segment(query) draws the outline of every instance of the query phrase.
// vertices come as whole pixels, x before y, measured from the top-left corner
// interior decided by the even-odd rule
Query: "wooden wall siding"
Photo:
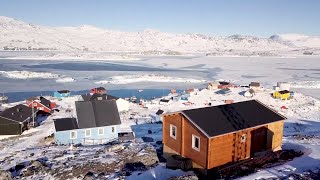
[[[172,115],[168,115],[163,117],[163,144],[169,147],[173,150],[181,154],[181,149],[182,145],[181,141],[182,137],[181,120],[181,115],[179,114],[176,114]],[[171,124],[177,127],[176,135],[176,139],[170,137],[170,124]]]
[[[199,130],[187,119],[185,117],[181,117],[183,118],[183,138],[182,145],[183,143],[182,150],[182,156],[187,157],[191,159],[197,164],[202,167],[205,168],[207,167],[207,158],[208,142],[208,138]],[[198,151],[192,148],[192,134],[198,136],[200,139],[200,151]]]
[[[247,130],[240,131],[236,133],[228,134],[211,138],[209,139],[208,158],[208,169],[210,169],[227,163],[236,161],[248,158],[250,157],[251,139],[251,135],[250,133],[251,129],[247,129]],[[245,142],[241,142],[241,136],[245,134],[247,137]]]
[[[268,129],[269,129],[267,137],[267,143],[269,147],[269,148],[274,149],[281,147],[282,143],[283,131],[284,125],[284,121],[279,121],[277,122],[276,122],[268,124]]]

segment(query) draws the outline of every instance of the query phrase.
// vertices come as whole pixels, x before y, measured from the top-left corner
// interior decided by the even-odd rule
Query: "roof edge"
[[[182,110],[181,112],[178,112],[187,118],[196,128],[197,126],[197,130],[198,129],[208,138],[210,138],[210,136],[200,127],[195,123],[193,122],[191,118],[186,115]]]

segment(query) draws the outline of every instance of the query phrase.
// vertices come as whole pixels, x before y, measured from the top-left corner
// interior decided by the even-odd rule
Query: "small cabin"
[[[164,105],[169,103],[171,101],[167,99],[160,99],[159,102],[160,105]]]
[[[27,106],[20,104],[5,110],[4,111],[0,113],[0,135],[19,135],[23,133],[24,131],[28,129],[28,127],[29,123],[33,123],[33,119],[37,125],[37,116],[38,110],[35,108],[33,109]]]
[[[276,91],[273,93],[273,97],[277,99],[286,100],[288,100],[291,96],[289,91],[287,90],[284,90],[280,91]]]
[[[284,123],[284,117],[260,102],[255,100],[251,100],[230,104],[185,110],[177,112],[165,114],[163,116],[163,149],[164,157],[167,158],[175,154],[191,159],[193,163],[193,168],[198,168],[208,170],[228,163],[235,162],[253,157],[256,153],[268,150],[276,150],[281,149]]]
[[[121,125],[120,117],[117,106],[115,101],[102,100],[100,101],[75,101],[77,118],[67,118],[55,119],[54,122],[56,133],[55,131],[54,137],[57,144],[67,145],[72,144],[94,145],[95,144],[104,144],[114,140],[118,138],[118,134],[120,130],[120,123]]]
[[[218,85],[218,89],[228,89],[234,87],[234,85],[229,82],[224,81],[220,81]]]
[[[107,92],[107,90],[103,87],[96,87],[98,88],[94,88],[90,90],[90,93],[96,94],[94,93],[101,94],[106,94]]]
[[[263,88],[261,88],[261,84],[258,82],[252,82],[249,84],[249,88],[255,91],[259,91]]]
[[[61,98],[70,97],[71,93],[69,90],[61,90],[59,91],[55,91],[54,93],[54,97],[61,99]]]
[[[247,97],[253,97],[255,95],[255,91],[252,89],[250,89],[244,93],[244,96]]]
[[[52,113],[54,108],[56,108],[56,104],[43,97],[38,98],[40,99],[36,98],[28,98],[26,101],[27,106],[29,106],[31,108],[37,108],[39,110],[48,114],[51,114]]]

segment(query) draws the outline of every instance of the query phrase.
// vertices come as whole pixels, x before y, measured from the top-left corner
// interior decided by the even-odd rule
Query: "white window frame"
[[[195,150],[200,152],[200,144],[201,144],[200,141],[200,137],[196,136],[197,135],[192,134],[192,148]],[[197,138],[198,140],[198,145],[199,147],[196,147],[195,144]]]
[[[177,135],[177,127],[174,125],[170,124],[170,137],[173,137],[171,138],[176,139]],[[175,134],[173,134],[173,129],[175,129]]]
[[[98,128],[98,135],[104,135],[104,128]],[[100,133],[100,130],[102,130],[102,133]]]
[[[77,131],[70,131],[70,139],[77,139]],[[74,137],[72,137],[72,133],[74,133]]]
[[[91,133],[91,129],[85,129],[85,137],[91,137]],[[89,136],[88,134],[87,136],[87,131],[90,132]]]

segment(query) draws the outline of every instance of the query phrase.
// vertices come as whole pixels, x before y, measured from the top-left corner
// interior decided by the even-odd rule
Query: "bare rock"
[[[9,171],[1,170],[0,171],[0,180],[12,180],[13,179],[11,173]]]

